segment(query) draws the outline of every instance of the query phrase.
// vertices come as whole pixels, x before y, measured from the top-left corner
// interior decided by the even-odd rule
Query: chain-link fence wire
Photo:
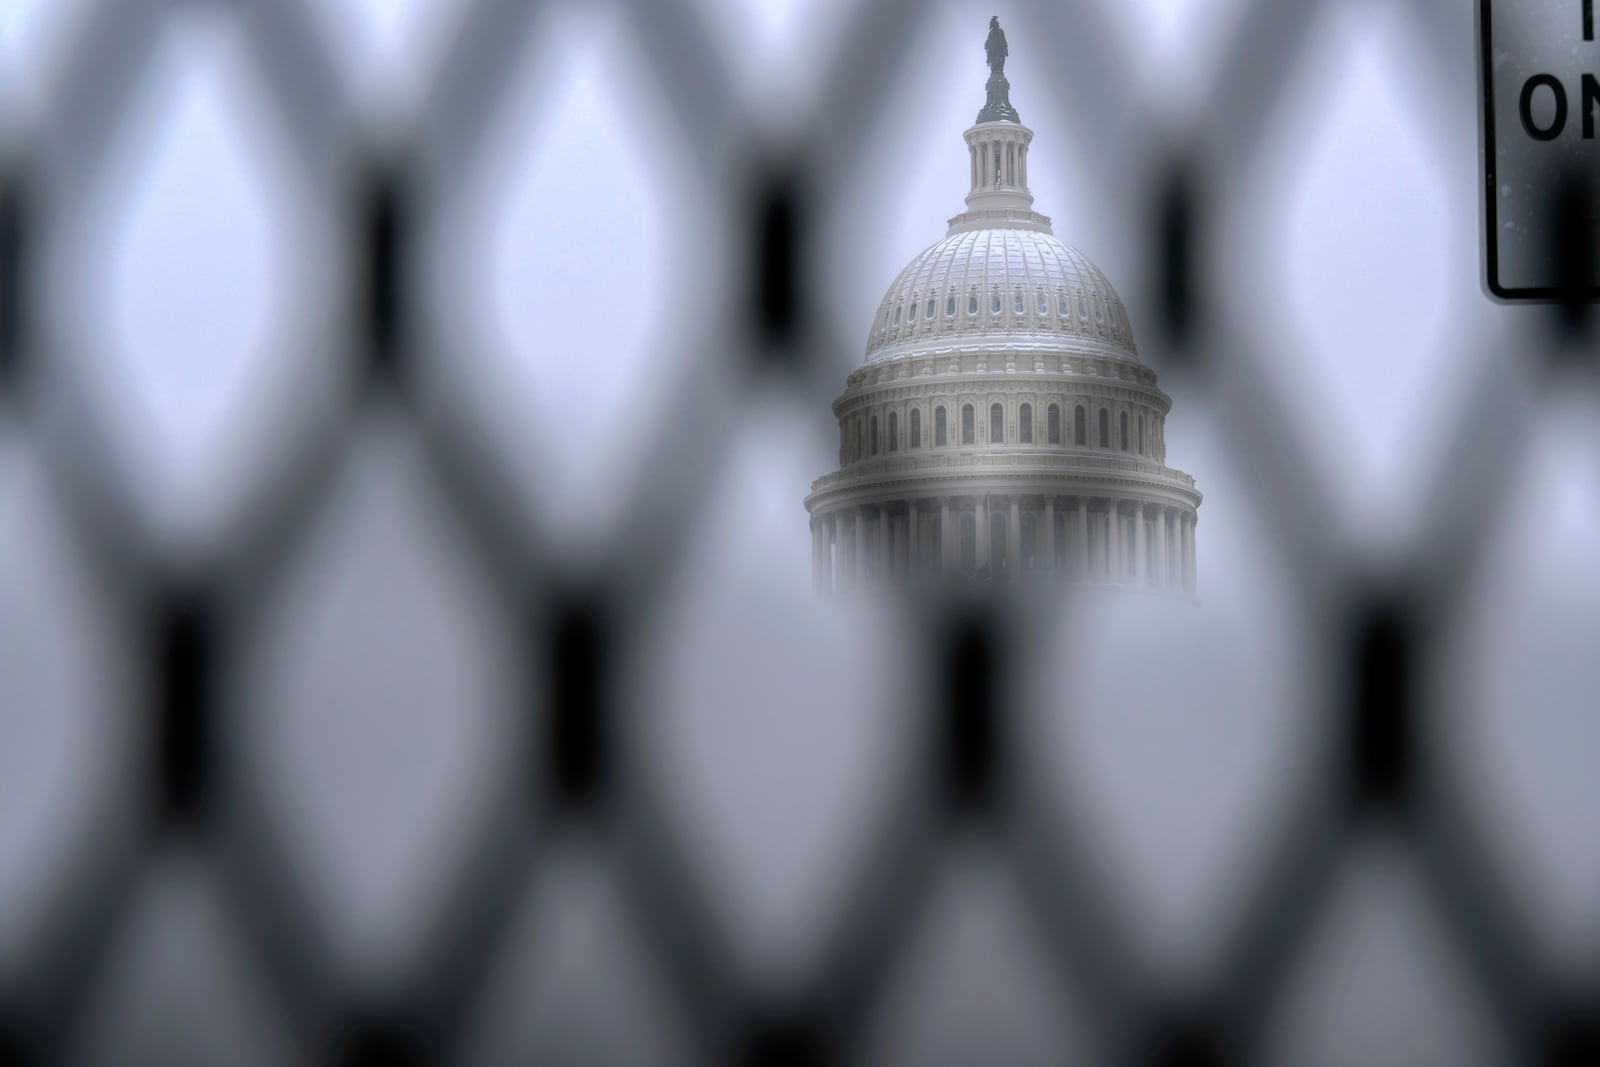
[[[1399,547],[1353,550],[1330,517],[1342,509],[1273,366],[1295,359],[1240,306],[1233,189],[1264,166],[1283,92],[1339,4],[1238,3],[1203,96],[1181,113],[1128,85],[1134,63],[1107,7],[1014,4],[1013,39],[1049,43],[1036,110],[1068,116],[1092,99],[1102,137],[1079,159],[1136,250],[1129,302],[1147,309],[1146,353],[1185,408],[1207,408],[1299,637],[1281,646],[1296,686],[1270,713],[1304,724],[1303,750],[1245,851],[1203,967],[1164,969],[1135,948],[1149,920],[1110,868],[1116,833],[1072,807],[1078,763],[1055,764],[1034,730],[1112,666],[1155,671],[1197,637],[1192,625],[1072,597],[795,606],[752,597],[731,615],[824,657],[802,678],[742,661],[771,647],[694,640],[728,601],[696,599],[742,452],[726,444],[790,410],[822,422],[860,340],[833,307],[828,221],[850,217],[851,175],[874,152],[876,105],[919,52],[924,5],[890,1],[840,6],[835,47],[800,118],[768,126],[702,4],[657,1],[613,4],[683,171],[667,184],[699,200],[696,307],[649,342],[654,365],[639,452],[620,459],[619,511],[563,541],[548,523],[560,503],[524,471],[561,457],[505,447],[483,416],[484,393],[503,387],[477,358],[457,246],[461,205],[521,63],[560,23],[542,6],[483,0],[451,20],[411,113],[379,123],[359,107],[313,10],[299,3],[170,4],[127,0],[84,7],[47,78],[9,117],[0,198],[0,353],[13,511],[39,515],[27,558],[69,578],[27,586],[41,621],[73,616],[75,700],[94,709],[86,760],[58,768],[74,801],[10,884],[0,1017],[6,1061],[651,1062],[1307,1062],[1283,1022],[1355,865],[1376,852],[1408,872],[1473,1010],[1486,1062],[1589,1063],[1600,1054],[1593,950],[1563,969],[1541,953],[1458,748],[1458,635],[1487,579],[1498,524],[1561,393],[1591,389],[1593,335],[1581,305],[1518,312],[1460,340],[1465,371],[1421,492],[1422,534]],[[120,204],[148,76],[176,25],[228,23],[260,105],[244,135],[273,143],[303,268],[290,282],[289,385],[272,387],[203,509],[153,491],[108,416],[120,403],[76,282],[105,251],[93,223]],[[688,803],[662,766],[674,757],[662,692],[674,686],[745,716],[773,706],[872,714],[844,737],[876,753],[877,790],[841,786],[857,836],[795,955],[753,953],[740,931],[774,914],[722,887],[704,841],[718,810],[777,786],[749,777]],[[405,701],[448,707],[455,731],[411,724],[457,774],[457,807],[360,806],[360,760],[381,762]],[[432,819],[422,863],[392,871],[419,884],[388,926],[325,899],[381,900],[340,886],[340,838],[306,828],[336,821],[361,838]],[[1467,107],[1473,20],[1460,4],[1403,5],[1415,81]],[[273,717],[338,716],[354,707],[322,791],[270,765],[284,757]],[[410,610],[398,644],[456,681],[418,694],[364,682],[393,664],[352,634],[377,614]],[[1005,898],[1025,943],[998,965],[966,951],[954,884]],[[1111,678],[1108,699],[1130,713],[1153,697],[1206,704],[1205,678],[1178,672],[1176,689]],[[914,995],[944,926],[968,985]],[[351,559],[371,554],[380,576],[443,571],[415,601],[394,600]],[[1440,1052],[1378,1048],[1340,1031],[1331,1057],[1430,1063]],[[324,655],[333,688],[296,690],[284,657]],[[1061,1024],[1028,1045],[1005,1015],[1020,1002]],[[303,590],[331,582],[350,603],[308,613]],[[697,654],[732,690],[673,678]],[[1560,227],[1562,261],[1578,272],[1594,248]],[[797,807],[826,806],[828,781],[792,782]],[[16,685],[7,699],[49,714],[52,692]],[[708,716],[686,729],[725,730],[734,719]],[[1110,629],[1149,647],[1096,644]],[[350,543],[330,514],[369,529]]]

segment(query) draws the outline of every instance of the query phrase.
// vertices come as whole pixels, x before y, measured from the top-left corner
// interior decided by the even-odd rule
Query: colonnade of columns
[[[1193,593],[1196,588],[1193,509],[1127,498],[1078,495],[988,494],[978,497],[909,498],[835,509],[812,517],[814,586],[820,591],[847,591],[903,584],[928,578],[977,574],[994,580],[1017,581],[1025,571],[1056,571],[1071,579]]]
[[[996,188],[1027,188],[1027,156],[1029,139],[1007,132],[1006,136],[988,139],[981,134],[969,143],[972,191],[976,192]]]

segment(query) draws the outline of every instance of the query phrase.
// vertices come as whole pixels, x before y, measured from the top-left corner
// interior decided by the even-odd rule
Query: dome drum
[[[868,591],[950,579],[1004,582],[1056,580],[1189,596],[1196,592],[1194,553],[1197,514],[1192,500],[1126,484],[1064,484],[1051,480],[976,478],[915,491],[889,482],[872,494],[836,500],[815,508],[811,521],[814,570],[819,587],[839,592]]]

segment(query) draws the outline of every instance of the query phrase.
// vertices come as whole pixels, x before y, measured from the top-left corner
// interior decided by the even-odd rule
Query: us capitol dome
[[[863,366],[851,373],[833,408],[840,430],[839,469],[815,481],[804,503],[811,517],[814,583],[819,590],[840,592],[945,580],[1012,582],[1044,579],[1127,586],[1190,595],[1196,590],[1194,536],[1200,495],[1191,476],[1167,465],[1163,426],[1172,403],[1140,360],[1125,307],[1101,269],[1054,235],[1049,218],[1034,211],[1028,181],[1029,130],[1009,101],[1004,33],[993,18],[986,47],[991,69],[986,104],[964,136],[969,149],[968,210],[950,219],[946,236],[914,257],[891,283],[872,322]]]

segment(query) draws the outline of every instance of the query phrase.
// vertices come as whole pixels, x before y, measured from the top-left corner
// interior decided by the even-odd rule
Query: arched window
[[[1031,404],[1023,403],[1019,409],[1019,442],[1025,444],[1033,444],[1032,412]]]
[[[1044,292],[1040,289],[1036,294],[1036,308],[1038,316],[1043,317],[1048,315],[1048,301]]]
[[[896,451],[898,447],[898,413],[892,410],[888,416],[888,451]]]
[[[1086,302],[1080,295],[1077,299],[1078,316],[1083,319],[1087,319],[1088,315]]]
[[[1054,445],[1061,445],[1061,426],[1060,409],[1058,405],[1052,403],[1047,410],[1047,425],[1048,443]]]
[[[934,442],[935,446],[945,446],[947,442],[947,416],[945,407],[939,406],[935,410]]]
[[[1075,407],[1074,414],[1074,425],[1073,430],[1074,444],[1081,446],[1086,445],[1086,415],[1084,407],[1080,405]]]
[[[997,289],[991,292],[991,302],[990,300],[991,313],[997,315],[1001,312],[1001,298]]]
[[[878,417],[875,413],[871,418],[870,427],[870,444],[871,454],[876,455],[880,452],[880,442],[879,421]]]
[[[1098,413],[1098,427],[1099,431],[1098,444],[1102,447],[1107,448],[1111,447],[1109,423],[1109,413],[1107,409],[1101,408]]]
[[[912,407],[909,418],[910,448],[919,448],[921,443],[921,426],[920,409]]]
[[[918,305],[917,301],[913,299],[910,303],[907,318],[908,323],[916,322],[918,315]]]
[[[945,314],[947,318],[953,317],[956,312],[956,298],[952,293],[947,300]]]
[[[1104,318],[1101,301],[1097,298],[1094,302],[1094,307],[1095,321],[1098,323],[1104,323]]]
[[[1058,295],[1058,313],[1064,320],[1070,316],[1070,311],[1067,298],[1064,293]]]
[[[926,303],[924,318],[931,320],[935,317],[936,302],[935,298],[930,297]]]
[[[903,306],[897,306],[894,314],[893,325],[897,326],[900,322]]]
[[[962,444],[975,444],[975,410],[973,405],[967,403],[962,410]]]
[[[1020,315],[1025,314],[1025,300],[1020,288],[1016,288],[1013,294],[1013,306],[1015,314]]]
[[[1004,439],[1004,410],[1001,404],[993,403],[990,410],[990,432],[989,437],[990,443],[1002,443]]]
[[[978,312],[978,297],[976,292],[969,294],[968,307],[967,312],[969,316],[975,316]]]
[[[1119,413],[1119,439],[1121,451],[1129,451],[1130,447],[1128,420],[1126,412]]]

